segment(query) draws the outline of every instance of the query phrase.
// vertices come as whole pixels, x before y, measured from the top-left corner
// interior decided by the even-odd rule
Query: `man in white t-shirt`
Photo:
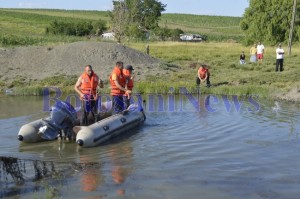
[[[260,43],[262,42],[258,42],[257,49],[257,57],[259,65],[261,62],[262,64],[264,51],[264,45]]]
[[[284,55],[284,51],[281,46],[281,44],[279,44],[278,48],[276,50],[276,73],[278,70],[278,68],[280,72],[283,71],[283,63]],[[280,65],[280,69],[279,67]]]

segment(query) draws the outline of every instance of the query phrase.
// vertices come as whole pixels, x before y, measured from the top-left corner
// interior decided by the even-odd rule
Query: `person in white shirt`
[[[276,50],[276,72],[279,71],[281,71],[279,72],[283,71],[283,63],[284,55],[284,51],[281,46],[281,44],[279,44],[278,48]]]
[[[257,49],[257,57],[259,65],[261,62],[262,64],[264,52],[264,45],[260,43],[262,42],[258,42]]]

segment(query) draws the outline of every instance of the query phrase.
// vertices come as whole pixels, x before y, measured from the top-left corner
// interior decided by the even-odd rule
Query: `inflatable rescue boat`
[[[104,142],[112,137],[116,136],[121,133],[125,132],[137,126],[141,123],[145,121],[146,117],[142,108],[137,105],[133,104],[128,107],[128,109],[118,114],[113,115],[109,117],[99,121],[89,126],[75,126],[73,129],[76,135],[76,142],[79,146],[86,147],[93,147],[98,145]]]
[[[77,144],[82,147],[93,147],[119,134],[127,131],[143,122],[146,118],[142,106],[135,104],[131,104],[127,109],[120,113],[111,115],[111,101],[103,103],[101,107],[102,112],[97,116],[101,115],[100,120],[88,126],[79,126],[80,123],[77,117],[77,112],[69,103],[62,101],[57,101],[51,109],[50,116],[43,119],[39,119],[24,125],[20,129],[18,135],[18,140],[24,142],[32,143],[33,142],[38,142],[46,140],[54,140],[64,138],[76,140]]]
[[[57,101],[51,108],[50,112],[50,116],[42,119],[39,119],[24,125],[20,129],[18,135],[18,140],[24,142],[38,142],[44,140],[53,140],[57,139],[58,135],[65,134],[69,136],[73,135],[73,126],[78,122],[76,110],[69,103],[62,101]]]

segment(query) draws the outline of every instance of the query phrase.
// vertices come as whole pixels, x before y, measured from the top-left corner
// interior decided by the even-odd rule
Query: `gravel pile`
[[[166,72],[160,68],[160,60],[154,58],[141,52],[127,47],[120,44],[105,42],[94,42],[79,42],[55,46],[44,46],[22,47],[7,49],[0,49],[0,80],[3,81],[10,82],[17,78],[22,78],[28,80],[38,80],[57,75],[80,75],[83,71],[85,65],[92,65],[95,72],[103,79],[107,79],[114,66],[117,61],[123,61],[124,65],[131,64],[135,69],[137,80],[144,78],[147,74],[155,75],[162,74]]]

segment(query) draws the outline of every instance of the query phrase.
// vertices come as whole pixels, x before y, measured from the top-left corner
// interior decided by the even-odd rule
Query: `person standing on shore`
[[[252,63],[256,63],[257,59],[257,53],[256,44],[254,44],[250,49],[250,62]]]
[[[264,53],[264,48],[265,48],[263,44],[259,41],[257,47],[257,56],[258,62],[260,65],[263,61]]]
[[[276,50],[276,72],[278,71],[282,72],[283,70],[283,66],[284,54],[284,50],[282,48],[281,44],[279,44],[277,49]]]

